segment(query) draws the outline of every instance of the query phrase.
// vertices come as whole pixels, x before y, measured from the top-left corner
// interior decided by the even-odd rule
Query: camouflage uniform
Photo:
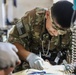
[[[32,10],[25,13],[25,15],[19,20],[18,21],[15,26],[14,28],[10,33],[9,40],[11,43],[18,42],[23,45],[26,49],[27,50],[28,50],[36,54],[39,54],[41,51],[41,56],[45,59],[46,59],[50,60],[51,64],[53,60],[54,61],[59,51],[64,53],[62,54],[65,56],[66,50],[70,50],[70,43],[69,45],[70,41],[70,37],[71,35],[70,30],[67,30],[67,33],[63,35],[61,35],[54,37],[56,36],[51,37],[47,31],[45,27],[46,23],[45,14],[46,10],[41,8],[36,8]],[[61,59],[67,59],[64,57],[64,58],[62,56]],[[50,45],[48,48],[48,44],[50,43]],[[59,62],[56,64],[60,64]],[[47,56],[46,54],[47,52]]]

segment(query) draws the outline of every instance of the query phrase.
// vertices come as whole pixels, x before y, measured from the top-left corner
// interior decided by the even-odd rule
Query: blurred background
[[[2,23],[6,21],[6,17],[10,23],[11,22],[12,22],[14,18],[21,18],[24,14],[25,12],[30,10],[36,7],[41,7],[50,8],[51,4],[52,6],[53,0],[0,0],[0,26],[1,28],[6,26],[4,25],[8,23]]]

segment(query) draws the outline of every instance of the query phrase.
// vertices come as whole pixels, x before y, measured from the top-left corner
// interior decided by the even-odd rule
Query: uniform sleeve
[[[29,30],[29,26],[30,22],[29,13],[33,14],[30,12],[35,12],[33,10],[31,11],[26,12],[24,16],[19,20],[18,21],[9,33],[9,36],[8,41],[12,43],[17,42],[23,45],[24,45],[24,43],[22,39],[24,36],[22,36],[27,34],[28,34]],[[31,18],[33,16],[32,14]],[[27,36],[28,36],[29,35],[27,35]]]
[[[25,13],[25,15],[17,22],[15,26],[9,34],[9,38],[8,41],[12,43],[17,42],[18,42],[23,45],[26,44],[27,44],[31,43],[29,41],[31,40],[29,40],[33,31],[33,27],[36,25],[38,25],[42,23],[40,22],[44,19],[42,19],[44,14],[43,13],[45,12],[44,9],[43,9],[36,8],[32,10]],[[42,14],[43,14],[43,15],[42,16]],[[30,32],[31,32],[31,33],[30,34]],[[29,45],[27,45],[27,46],[28,46]]]
[[[9,33],[8,42],[12,43],[17,42],[21,43],[22,45],[22,42],[20,38],[19,39],[19,34],[16,26],[15,25]]]

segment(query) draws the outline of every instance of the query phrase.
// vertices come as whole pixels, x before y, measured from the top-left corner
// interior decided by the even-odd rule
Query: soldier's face
[[[46,19],[46,28],[50,35],[53,36],[57,36],[58,34],[58,32],[53,26],[51,18],[50,13],[49,11],[46,11],[46,17],[45,15]]]
[[[46,11],[46,28],[49,33],[51,36],[55,36],[62,35],[66,33],[66,29],[64,29],[61,27],[60,26],[56,21],[54,17],[52,21],[52,19],[50,15],[50,12],[48,11]]]

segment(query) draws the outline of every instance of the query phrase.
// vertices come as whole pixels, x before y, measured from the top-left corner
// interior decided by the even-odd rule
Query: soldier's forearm
[[[17,55],[18,54],[20,58],[20,59],[25,60],[31,52],[27,51],[21,44],[16,42],[16,43],[13,44],[17,47],[18,51]]]

